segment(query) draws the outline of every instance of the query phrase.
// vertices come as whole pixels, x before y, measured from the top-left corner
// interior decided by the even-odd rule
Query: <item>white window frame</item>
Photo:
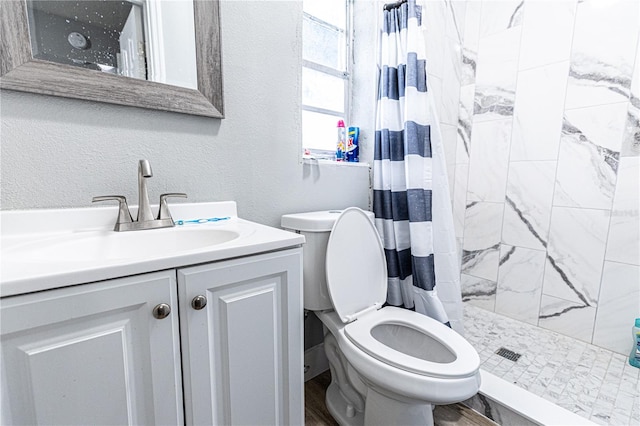
[[[353,0],[345,0],[346,13],[345,32],[345,71],[336,69],[307,60],[303,59],[302,63],[302,67],[326,74],[335,77],[341,78],[345,81],[344,102],[344,112],[337,111],[308,105],[301,103],[301,110],[335,116],[336,122],[342,118],[347,126],[351,119],[352,84],[353,62]],[[303,146],[304,136],[300,141],[303,152],[303,157],[331,157],[335,156],[335,150],[331,151],[309,148],[311,155],[304,155],[304,150],[307,149]],[[318,23],[339,31],[343,30],[337,27],[303,11],[303,19],[307,18]],[[302,86],[304,89],[304,81],[302,81]]]

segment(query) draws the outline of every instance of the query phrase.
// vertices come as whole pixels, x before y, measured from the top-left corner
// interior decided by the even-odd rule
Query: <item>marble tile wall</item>
[[[447,122],[457,118],[456,142],[447,151],[456,236],[460,245],[463,301],[624,354],[631,346],[630,327],[640,312],[640,4],[636,0],[480,0],[467,2],[457,20],[462,66],[453,73],[461,88],[447,91],[447,96],[459,96],[457,115],[443,106]],[[445,2],[454,11],[453,2]]]
[[[439,125],[445,149],[450,195],[454,198],[455,163],[456,157],[460,91],[461,87],[462,67],[461,63],[462,59],[461,50],[467,2],[466,0],[424,0],[416,2],[424,8],[422,14],[427,62],[427,76],[429,89],[433,91],[439,121]],[[380,3],[388,3],[387,0]]]

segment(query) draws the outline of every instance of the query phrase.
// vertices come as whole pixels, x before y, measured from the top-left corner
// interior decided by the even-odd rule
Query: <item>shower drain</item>
[[[496,354],[502,357],[515,362],[521,357],[521,354],[519,354],[503,347],[500,347],[496,352]]]

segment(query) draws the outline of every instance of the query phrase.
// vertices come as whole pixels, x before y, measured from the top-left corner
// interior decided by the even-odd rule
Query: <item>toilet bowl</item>
[[[478,353],[466,340],[450,328],[435,320],[412,311],[383,305],[386,299],[387,277],[384,249],[369,215],[357,208],[350,208],[343,211],[334,223],[326,245],[325,278],[330,304],[315,312],[328,331],[325,337],[325,348],[332,374],[332,383],[327,392],[327,407],[338,423],[351,425],[362,424],[432,424],[432,405],[459,402],[476,394],[480,384]],[[289,215],[281,221],[285,228],[295,229],[296,220]],[[316,285],[319,281],[312,279],[310,284]],[[314,255],[305,251],[304,256]],[[313,260],[306,259],[305,264]],[[305,293],[307,285],[305,276]]]

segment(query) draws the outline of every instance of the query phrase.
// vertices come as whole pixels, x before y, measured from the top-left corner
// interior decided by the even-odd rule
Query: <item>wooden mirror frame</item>
[[[198,90],[105,73],[33,58],[28,25],[26,0],[0,0],[0,89],[5,89],[102,102],[219,118],[224,118],[220,38],[219,0],[194,0],[194,13]]]

